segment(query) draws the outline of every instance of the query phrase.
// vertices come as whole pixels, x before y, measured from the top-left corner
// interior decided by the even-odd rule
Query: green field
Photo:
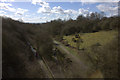
[[[85,33],[79,34],[82,39],[83,39],[83,43],[80,44],[80,48],[86,48],[86,49],[97,43],[101,44],[99,45],[104,45],[112,40],[118,35],[118,31],[114,30],[110,30],[112,31],[102,31],[94,33]],[[68,41],[68,44],[71,46],[76,47],[76,43],[72,41],[72,37],[73,38],[76,36],[74,35],[69,35],[71,36],[66,36],[62,37],[66,40],[63,41]]]
[[[117,37],[118,33],[118,31],[116,30],[113,30],[109,31],[102,31],[94,33],[84,33],[80,34],[82,39],[83,39],[83,43],[81,43],[80,48],[85,48],[85,50],[80,50],[79,53],[81,54],[78,54],[78,50],[74,48],[73,48],[63,45],[67,50],[71,52],[71,54],[72,54],[78,57],[81,61],[85,62],[85,63],[90,65],[91,63],[90,64],[88,56],[84,53],[88,52],[86,53],[90,53],[90,54],[93,58],[97,59],[97,58],[93,53],[91,49],[91,46],[97,43],[101,44],[101,47],[110,42]],[[64,36],[64,41],[69,41],[67,42],[71,45],[69,46],[73,46],[76,47],[76,43],[73,42],[72,39],[75,35],[71,35],[69,36]]]
[[[83,39],[83,43],[80,44],[80,49],[84,48],[85,50],[84,51],[80,51],[80,53],[86,53],[84,52],[93,53],[91,50],[91,46],[92,46],[98,43],[102,46],[101,47],[110,42],[112,41],[110,40],[112,40],[118,36],[118,31],[116,30],[113,30],[109,31],[102,31],[94,33],[85,33],[79,34],[82,39]],[[76,36],[74,35],[68,35],[70,36],[65,36],[63,37],[65,42],[66,40],[70,46],[76,47],[76,43],[72,41],[72,37],[73,38]],[[65,46],[66,49],[70,51],[73,55],[80,57],[78,53],[78,50],[70,47]]]

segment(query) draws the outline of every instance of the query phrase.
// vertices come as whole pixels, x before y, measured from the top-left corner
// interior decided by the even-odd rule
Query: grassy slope
[[[116,37],[118,33],[118,31],[114,30],[110,30],[112,31],[102,31],[94,33],[85,33],[81,34],[81,38],[83,39],[83,42],[80,46],[80,48],[87,48],[83,51],[82,52],[81,50],[79,55],[78,52],[76,49],[65,46],[64,47],[68,50],[74,55],[80,58],[81,60],[86,62],[86,59],[88,61],[88,59],[85,54],[81,54],[84,53],[87,51],[87,52],[91,52],[90,47],[95,44],[98,43],[100,43],[102,46],[108,43]],[[76,45],[72,40],[72,39],[74,36],[75,35],[71,35],[69,36],[64,36],[64,39],[66,39],[70,45],[76,47]],[[87,62],[88,63],[89,65],[89,62]]]
[[[80,48],[88,48],[93,45],[97,43],[101,43],[99,44],[104,45],[112,40],[115,36],[115,34],[116,36],[118,32],[114,30],[110,30],[112,31],[102,31],[94,33],[88,33],[80,34],[81,38],[83,39],[83,43],[81,43]],[[64,39],[66,39],[70,45],[76,47],[76,43],[73,42],[72,39],[74,36],[75,35],[71,35],[69,36],[64,36]]]

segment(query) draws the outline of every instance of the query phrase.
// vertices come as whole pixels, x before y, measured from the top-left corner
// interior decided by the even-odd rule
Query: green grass
[[[88,54],[85,53],[90,53],[90,56],[91,54],[93,58],[97,59],[97,57],[96,57],[91,49],[91,46],[97,43],[101,44],[101,47],[110,42],[115,38],[116,38],[117,34],[118,36],[118,31],[116,30],[113,30],[109,31],[102,31],[94,33],[84,33],[80,34],[82,39],[83,39],[83,43],[81,43],[80,48],[85,48],[85,50],[80,50],[78,54],[78,50],[64,45],[64,44],[59,43],[61,42],[56,42],[59,44],[63,46],[72,54],[77,57],[82,61],[83,61],[88,64],[91,64],[89,60]],[[75,35],[69,35],[71,36],[66,36],[62,37],[66,40],[64,41],[68,41],[68,43],[72,46],[76,47],[76,43],[73,42],[72,39]],[[65,52],[61,50],[63,54]]]
[[[77,50],[69,48],[69,47],[64,46],[67,50],[73,54],[73,55],[78,56],[78,54]]]
[[[80,34],[81,38],[83,39],[83,43],[81,43],[80,48],[85,48],[84,52],[83,50],[82,52],[81,49],[79,55],[77,50],[70,47],[65,46],[66,49],[72,53],[70,54],[72,54],[78,57],[82,60],[84,57],[85,59],[85,55],[86,51],[88,53],[93,53],[91,49],[91,46],[97,43],[101,44],[101,47],[108,43],[112,40],[118,35],[118,31],[114,30],[110,30],[112,31],[102,31],[94,33],[84,33]],[[68,36],[64,36],[65,41],[69,41],[68,42],[71,46],[76,47],[76,43],[73,42],[72,39],[74,36],[75,35],[72,35]],[[95,59],[96,57],[96,56],[92,54],[90,54],[94,56]]]
[[[109,31],[102,31],[94,33],[84,33],[80,34],[81,38],[83,39],[83,43],[81,43],[80,48],[88,48],[97,43],[101,43],[99,44],[104,45],[109,42],[113,39],[114,39],[115,35],[119,34],[118,33],[117,31],[113,30]],[[74,35],[69,35],[71,36],[66,36],[62,37],[66,40],[64,41],[68,41],[68,42],[71,46],[76,47],[76,42],[75,44],[72,40],[73,37],[74,39]]]

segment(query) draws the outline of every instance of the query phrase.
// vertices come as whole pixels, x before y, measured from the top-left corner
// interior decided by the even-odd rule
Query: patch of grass
[[[81,49],[78,54],[78,50],[67,46],[64,46],[70,53],[76,56],[82,61],[83,61],[87,64],[90,64],[91,66],[90,57],[91,56],[93,57],[91,58],[97,59],[96,55],[94,54],[92,49],[91,49],[93,45],[97,47],[96,44],[98,43],[102,46],[97,46],[100,47],[96,49],[102,48],[104,45],[105,45],[109,43],[113,40],[115,39],[118,34],[118,31],[112,30],[110,31],[102,31],[94,33],[84,33],[80,34],[82,39],[83,39],[83,43],[81,43],[80,48],[84,48],[86,49],[82,51]],[[69,36],[64,36],[65,41],[69,41],[67,42],[71,45],[70,46],[76,47],[76,43],[73,42],[72,39],[74,36],[75,35],[71,35]]]
[[[86,48],[86,49],[97,43],[102,44],[100,45],[104,45],[109,42],[113,39],[114,39],[115,35],[119,34],[118,33],[117,31],[113,30],[109,31],[102,31],[94,33],[86,33],[82,34],[84,33],[80,34],[79,34],[83,40],[83,43],[81,43],[80,48]],[[72,37],[73,39],[75,35],[69,35],[71,36],[66,36],[62,37],[66,40],[64,41],[68,41],[68,44],[72,45],[70,46],[76,47],[76,43],[72,41]]]
[[[73,55],[78,56],[78,54],[77,50],[73,49],[72,49],[69,47],[67,47],[65,46],[66,49],[73,54]]]

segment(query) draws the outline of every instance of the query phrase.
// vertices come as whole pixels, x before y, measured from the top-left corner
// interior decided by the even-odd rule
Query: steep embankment
[[[30,48],[27,44],[26,39],[29,39],[30,35],[32,35],[32,30],[30,33],[30,29],[29,24],[24,24],[20,22],[15,21],[10,19],[4,19],[3,17],[2,24],[2,52],[3,50],[2,55],[2,59],[3,75],[2,73],[3,78],[35,78],[33,77],[39,78],[44,77],[44,73],[42,71],[40,67],[40,64],[36,62],[36,60],[33,53],[32,52]]]

